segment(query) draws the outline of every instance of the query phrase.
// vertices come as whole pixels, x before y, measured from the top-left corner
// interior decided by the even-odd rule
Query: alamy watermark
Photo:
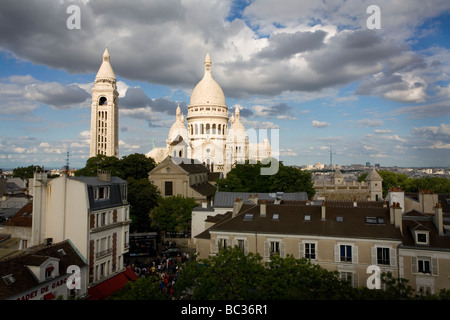
[[[368,14],[372,14],[367,18],[366,22],[366,25],[368,29],[381,29],[381,11],[379,6],[375,5],[371,5],[367,8],[366,13]]]
[[[66,25],[69,30],[77,29],[81,29],[81,11],[79,6],[75,5],[71,5],[67,7],[66,12],[66,13],[71,15],[66,19]]]
[[[72,275],[69,276],[67,280],[66,285],[69,290],[76,289],[81,289],[81,278],[80,269],[78,266],[74,265],[70,265],[67,269],[67,273]]]

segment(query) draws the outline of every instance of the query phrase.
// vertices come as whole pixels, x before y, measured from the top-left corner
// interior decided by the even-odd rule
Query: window
[[[428,258],[418,258],[417,262],[418,264],[418,272],[420,273],[431,274],[431,260]]]
[[[227,248],[227,239],[223,238],[222,238],[218,239],[218,241],[219,251]]]
[[[109,187],[98,187],[94,188],[94,196],[95,200],[109,199]]]
[[[165,196],[172,196],[173,194],[173,182],[171,181],[166,181],[165,184]]]
[[[53,276],[53,272],[54,268],[52,264],[50,264],[50,266],[49,264],[45,270],[45,278],[47,279],[52,277]]]
[[[377,250],[377,264],[386,265],[390,265],[390,249],[388,248],[382,248],[378,247]]]
[[[16,282],[16,280],[13,276],[12,274],[4,276],[2,278],[7,285],[10,285]]]
[[[106,212],[102,212],[101,215],[101,226],[103,226],[107,224],[107,216]]]
[[[244,217],[244,219],[242,220],[247,221],[252,221],[253,219],[253,214],[245,214]]]
[[[305,215],[304,218],[305,221],[311,221],[311,215]]]
[[[337,216],[336,219],[337,222],[343,222],[344,220],[343,216]]]
[[[276,255],[280,255],[280,243],[277,241],[271,241],[270,244],[270,256]]]
[[[340,245],[340,261],[345,262],[352,262],[352,246],[350,245]]]
[[[243,251],[244,251],[245,247],[245,241],[242,239],[238,239],[237,241],[237,245],[240,250]]]
[[[366,223],[371,224],[376,224],[377,222],[377,221],[376,217],[366,217]]]
[[[277,220],[278,222],[279,218],[279,214],[277,213],[273,213],[272,220]]]
[[[416,232],[416,243],[419,244],[428,244],[428,233],[426,232]]]
[[[305,252],[305,258],[314,260],[315,258],[316,260],[316,244],[314,243],[307,243],[303,244],[306,246],[304,248]]]

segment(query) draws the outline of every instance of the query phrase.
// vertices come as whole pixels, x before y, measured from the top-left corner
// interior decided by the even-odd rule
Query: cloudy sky
[[[68,151],[71,167],[83,167],[89,155],[89,144],[91,89],[106,46],[111,56],[111,63],[118,80],[120,117],[120,157],[133,153],[148,153],[154,145],[163,147],[179,103],[185,116],[192,90],[202,76],[204,56],[209,52],[213,62],[213,76],[223,89],[231,113],[237,104],[241,106],[241,116],[247,129],[278,131],[280,159],[286,164],[304,165],[318,162],[329,164],[331,147],[334,163],[347,164],[372,162],[387,166],[448,166],[450,162],[450,4],[448,0],[408,0],[390,1],[335,0],[329,1],[279,0],[230,1],[216,0],[109,0],[60,1],[50,0],[3,0],[0,11],[0,168],[34,165],[59,168],[65,164]],[[379,12],[370,10],[372,5],[378,6]],[[72,12],[72,5],[80,9]]]

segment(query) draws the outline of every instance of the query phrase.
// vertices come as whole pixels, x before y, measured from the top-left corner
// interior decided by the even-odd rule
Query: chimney
[[[260,205],[260,217],[266,217],[266,201],[264,200],[262,200],[262,203]]]
[[[236,198],[236,199],[233,206],[233,210],[232,217],[235,217],[239,212],[243,204],[243,202],[240,198]]]
[[[435,213],[434,222],[438,231],[440,236],[444,235],[445,234],[444,232],[443,217],[443,213],[441,203],[437,203],[435,207]]]
[[[399,228],[401,233],[403,234],[402,231],[402,208],[401,208],[399,203],[397,202],[393,202],[391,207],[390,208],[390,222],[395,225],[396,228]]]
[[[109,171],[103,171],[99,170],[98,173],[98,178],[100,181],[109,182],[111,181],[111,172]]]
[[[326,214],[325,201],[322,202],[321,211],[321,220],[323,221],[327,220],[324,218],[326,218]]]

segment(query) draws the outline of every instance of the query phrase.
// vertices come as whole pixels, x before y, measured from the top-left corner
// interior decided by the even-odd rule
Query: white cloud
[[[312,122],[312,126],[318,128],[324,128],[330,126],[330,123],[326,122],[316,121],[318,120],[313,120]]]

